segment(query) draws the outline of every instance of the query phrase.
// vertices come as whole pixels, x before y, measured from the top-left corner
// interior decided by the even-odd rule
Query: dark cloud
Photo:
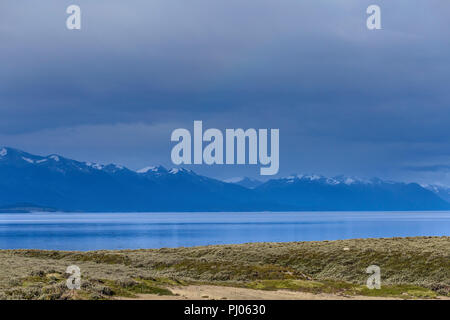
[[[113,161],[136,167],[152,162],[170,163],[170,131],[177,127],[191,127],[193,120],[203,120],[206,127],[230,128],[242,127],[281,128],[281,174],[301,171],[335,174],[341,173],[405,178],[405,170],[413,180],[414,172],[405,169],[406,165],[449,162],[450,93],[448,87],[450,72],[450,3],[446,0],[376,0],[382,9],[382,31],[368,31],[365,26],[365,10],[373,1],[360,0],[300,1],[239,0],[217,1],[195,0],[125,1],[113,0],[77,0],[82,9],[82,31],[65,30],[66,7],[74,2],[65,0],[23,1],[5,0],[0,6],[0,58],[4,63],[0,64],[0,136],[3,144],[51,153],[65,153],[71,156]],[[203,173],[221,176],[257,173],[257,168],[199,168]]]
[[[409,166],[405,167],[405,169],[413,171],[426,172],[450,172],[450,165],[440,164],[438,165],[418,166]]]

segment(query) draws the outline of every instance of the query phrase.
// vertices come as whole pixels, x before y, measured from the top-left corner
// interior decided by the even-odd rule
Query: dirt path
[[[191,286],[177,287],[173,287],[169,288],[176,296],[161,296],[150,294],[142,294],[132,300],[367,300],[380,299],[378,298],[363,296],[347,296],[328,294],[316,294],[283,290],[271,291],[257,290],[244,288],[240,288],[206,285],[189,285]],[[390,298],[382,298],[386,300]]]

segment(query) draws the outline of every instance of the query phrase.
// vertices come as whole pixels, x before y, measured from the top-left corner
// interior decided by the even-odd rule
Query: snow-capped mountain
[[[288,184],[291,184],[301,182],[313,182],[318,184],[333,185],[361,185],[386,184],[390,184],[397,183],[392,181],[382,180],[378,178],[366,179],[360,177],[340,175],[332,177],[327,177],[322,175],[314,174],[294,174],[287,177],[278,180],[282,180]]]
[[[344,211],[350,210],[445,210],[450,208],[449,203],[438,197],[435,194],[415,183],[404,183],[382,180],[378,178],[364,179],[354,177],[338,176],[331,178],[319,175],[292,175],[285,178],[271,180],[257,187],[255,191],[269,201],[277,201],[286,205],[293,205],[299,210],[327,210],[331,211],[340,210]]]
[[[27,168],[31,167],[38,168],[47,168],[56,170],[60,172],[81,171],[89,172],[95,170],[101,170],[109,172],[114,172],[125,169],[124,167],[112,164],[106,165],[88,162],[81,162],[65,158],[61,156],[54,154],[46,156],[38,156],[19,150],[11,148],[1,147],[0,150],[0,165],[6,166],[10,165],[16,167],[20,167]]]
[[[421,186],[431,191],[440,197],[444,200],[448,202],[450,202],[450,187],[441,185],[434,185],[427,184]]]
[[[253,211],[334,210],[439,210],[450,209],[450,205],[434,193],[416,184],[389,182],[378,179],[366,180],[341,176],[330,178],[318,175],[293,175],[285,178],[275,179],[253,186],[240,184],[248,182],[244,179],[232,182],[225,182],[199,175],[190,170],[182,168],[146,167],[135,172],[123,166],[112,164],[106,165],[69,159],[58,155],[38,156],[15,149],[0,147],[0,208],[29,207],[49,208],[70,211]]]
[[[148,174],[163,174],[167,173],[167,169],[162,166],[148,166],[136,171],[137,173]]]
[[[42,156],[37,156],[15,149],[2,147],[0,151],[0,206],[9,206],[14,204],[25,203],[71,211],[211,211],[226,210],[224,211],[262,209],[252,193],[248,189],[198,175],[188,169],[176,168],[168,170],[163,167],[149,167],[136,172],[125,167],[112,164],[107,165],[71,160],[58,155]]]

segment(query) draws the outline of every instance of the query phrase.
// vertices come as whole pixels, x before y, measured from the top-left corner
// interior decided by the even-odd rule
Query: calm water
[[[0,214],[0,249],[25,248],[69,250],[81,250],[170,247],[273,241],[279,242],[289,241],[329,240],[355,238],[432,235],[450,235],[450,212],[339,212],[335,213],[307,212],[297,213],[94,213],[42,213],[20,214]]]

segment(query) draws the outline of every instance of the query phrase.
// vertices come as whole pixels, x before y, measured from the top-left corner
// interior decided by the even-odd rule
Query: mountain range
[[[149,167],[134,171],[122,166],[111,164],[107,165],[73,160],[58,155],[40,156],[12,148],[0,147],[0,211],[12,212],[19,208],[48,208],[52,211],[123,212],[214,211],[317,211],[321,210],[334,211],[343,210],[347,211],[404,210],[450,210],[450,204],[445,199],[443,186],[439,190],[431,186],[424,187],[418,184],[386,181],[376,178],[367,180],[342,176],[331,178],[318,175],[293,175],[285,178],[273,179],[266,182],[245,178],[226,182],[196,174],[195,172],[182,168],[167,169],[161,166]]]

